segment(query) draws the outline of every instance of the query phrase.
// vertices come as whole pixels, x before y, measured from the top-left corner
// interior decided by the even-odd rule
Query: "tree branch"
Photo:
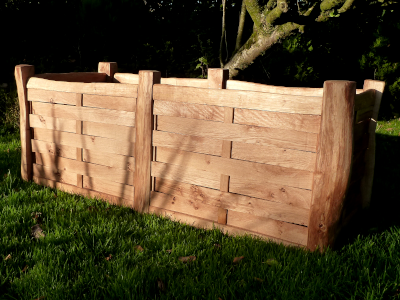
[[[225,34],[225,22],[226,4],[226,0],[222,0],[223,10],[222,30],[221,40],[220,43],[220,47],[219,56],[220,64],[221,68],[223,68],[224,62],[222,58],[222,54],[223,42],[226,35]]]
[[[234,53],[235,52],[242,46],[242,43],[241,43],[244,26],[246,13],[246,5],[244,0],[242,0],[242,5],[240,15],[238,31]]]
[[[326,11],[332,9],[337,6],[345,2],[347,0],[324,0],[320,5],[321,12],[322,11]]]
[[[354,2],[354,0],[347,0],[343,5],[338,11],[339,13],[343,13],[347,11],[350,8]]]

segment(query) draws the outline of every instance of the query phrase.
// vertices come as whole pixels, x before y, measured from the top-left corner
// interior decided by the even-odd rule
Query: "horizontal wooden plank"
[[[134,157],[115,154],[108,153],[104,152],[101,152],[101,149],[97,150],[92,150],[82,149],[82,160],[86,162],[105,166],[120,169],[126,170],[130,172],[134,172],[135,166],[135,159]]]
[[[155,191],[161,192],[167,194],[184,198],[189,200],[193,203],[200,203],[215,207],[215,209],[220,208],[250,214],[257,216],[294,223],[304,225],[308,225],[309,213],[309,205],[307,208],[259,199],[237,194],[229,193],[198,186],[161,178],[156,178],[155,183]]]
[[[356,94],[355,99],[355,107],[354,109],[355,111],[362,110],[368,107],[374,106],[375,102],[375,96],[376,90],[371,90],[373,89],[369,90],[368,90],[359,94]]]
[[[83,94],[83,106],[91,107],[104,108],[114,110],[122,111],[135,112],[136,110],[136,98],[120,97],[105,96],[97,95],[93,95]]]
[[[161,131],[153,131],[153,146],[157,146],[174,148],[187,151],[216,155],[220,156],[222,148],[222,140],[219,140],[208,138],[190,135],[185,135],[172,133]]]
[[[161,216],[166,217],[174,221],[178,221],[178,222],[199,228],[210,229],[217,228],[226,234],[234,236],[241,236],[248,235],[265,240],[272,241],[276,243],[281,244],[288,246],[304,247],[304,246],[292,243],[282,240],[264,235],[235,227],[220,224],[204,219],[172,211],[151,206],[149,208],[149,212]]]
[[[266,127],[283,129],[316,133],[319,133],[320,126],[321,120],[321,116],[316,115],[312,115],[294,114],[274,112],[254,110],[244,109],[235,109],[234,123],[239,124],[252,125]]]
[[[308,228],[306,227],[266,218],[255,216],[251,214],[241,213],[242,212],[229,211],[228,215],[227,224],[233,226],[274,237],[298,244],[307,245],[308,232]]]
[[[307,114],[320,115],[322,107],[322,97],[317,97],[290,95],[284,95],[268,93],[248,91],[199,88],[174,86],[155,84],[152,97],[156,100],[160,100],[178,102],[184,102],[196,104],[201,104],[239,108],[264,110],[290,113]]]
[[[84,188],[100,192],[119,197],[133,201],[134,197],[134,187],[130,185],[127,185],[110,181],[103,178],[99,178],[93,177],[83,176],[83,188]]]
[[[249,196],[283,203],[294,206],[309,208],[311,203],[311,197],[312,195],[311,190],[295,188],[284,185],[282,185],[267,183],[259,177],[258,178],[244,177],[230,177],[230,186],[229,188],[230,192]]]
[[[217,207],[204,204],[198,201],[193,201],[184,197],[156,192],[151,192],[150,205],[156,207],[187,214],[191,215],[216,222],[218,221],[218,209]]]
[[[29,115],[30,127],[35,128],[42,128],[51,130],[55,130],[75,133],[76,131],[76,122],[75,120],[59,118],[55,118],[47,116],[38,115],[32,114]]]
[[[174,102],[154,100],[154,105],[153,114],[158,115],[196,119],[224,122],[224,108],[217,106],[203,105],[193,104],[181,102]]]
[[[67,146],[63,145],[58,145],[54,143],[47,142],[39,140],[32,139],[31,141],[32,147],[32,152],[44,153],[48,153],[53,155],[62,157],[66,158],[75,159],[76,157],[76,147]]]
[[[174,165],[158,162],[153,161],[151,164],[151,177],[163,178],[182,182],[192,184],[203,186],[215,189],[219,189],[220,185],[220,174],[213,173],[199,170],[189,170],[183,166]]]
[[[136,131],[134,127],[119,125],[100,123],[82,121],[82,134],[93,136],[98,136],[113,139],[119,142],[135,142]]]
[[[294,149],[315,152],[317,144],[317,134],[313,133],[294,131],[272,128],[258,127],[250,125],[231,124],[227,123],[182,118],[165,116],[158,116],[157,125],[157,129],[161,131],[173,132],[178,134],[191,135],[217,139],[257,144],[261,145],[274,146],[287,149]]]
[[[277,94],[298,95],[323,97],[323,88],[318,88],[296,87],[289,87],[268,85],[250,82],[234,80],[227,80],[227,84],[226,88],[233,90],[243,90],[264,92]]]
[[[208,88],[208,80],[206,79],[192,78],[161,78],[161,84],[173,85],[178,86],[198,87],[201,88]]]
[[[96,122],[110,124],[130,126],[135,126],[135,112],[130,112],[104,109],[85,107],[81,107],[46,103],[36,102],[32,102],[32,113],[35,114],[49,117],[58,118],[86,121]]]
[[[196,170],[228,175],[232,178],[237,177],[244,177],[255,180],[258,182],[262,181],[266,183],[271,183],[306,189],[311,189],[313,180],[313,172],[264,164],[245,161],[221,157],[197,153],[190,152],[169,148],[157,147],[156,159],[160,162],[176,165],[182,172],[196,172]]]
[[[235,159],[250,161],[284,167],[309,171],[314,172],[315,167],[316,153],[286,149],[270,146],[265,146],[254,144],[250,144],[238,142],[232,142],[232,148],[231,157]]]
[[[374,108],[375,107],[371,106],[360,110],[356,111],[356,123],[357,123],[368,120],[368,119],[372,118],[373,114],[373,110]]]
[[[55,172],[60,169],[69,172],[84,175],[91,177],[103,178],[110,181],[115,182],[131,185],[133,185],[133,173],[128,171],[115,168],[83,162],[75,160],[59,157],[45,153],[35,153],[36,161],[37,164],[46,166],[51,168]]]
[[[105,82],[106,80],[106,74],[104,73],[92,72],[73,72],[71,73],[53,73],[35,74],[34,77],[39,78],[56,81],[75,82],[82,82],[86,83],[97,82]]]
[[[33,164],[33,176],[34,176],[51,180],[59,182],[74,185],[78,184],[77,183],[77,174],[75,173],[70,172],[49,167],[41,165],[35,164]]]
[[[115,72],[113,81],[117,83],[132,84],[138,85],[139,83],[139,76],[138,74],[124,73],[116,73]]]
[[[57,144],[92,150],[96,150],[101,149],[102,152],[112,153],[130,156],[134,156],[135,150],[135,144],[127,141],[120,141],[118,142],[112,139],[107,138],[83,135],[59,131],[47,130],[49,129],[34,128],[34,135],[35,139]]]
[[[80,195],[87,197],[105,200],[106,201],[111,204],[129,207],[133,208],[133,201],[103,193],[82,188],[75,186],[46,179],[35,176],[33,176],[33,181],[37,184],[60,190],[68,193]]]
[[[76,104],[76,93],[72,93],[53,91],[49,90],[31,89],[27,89],[28,95],[28,101],[34,101],[45,102],[61,104],[74,105]]]
[[[89,83],[73,82],[55,81],[39,78],[31,77],[27,84],[27,88],[31,88],[47,90],[74,93],[89,94],[111,96],[129,97],[136,98],[137,96],[137,85],[132,84],[110,83],[103,82],[99,83]]]

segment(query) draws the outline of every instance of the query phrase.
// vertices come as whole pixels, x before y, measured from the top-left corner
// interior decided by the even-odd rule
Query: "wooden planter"
[[[160,214],[199,227],[211,228],[215,226],[231,234],[247,233],[280,242],[302,246],[313,250],[333,245],[340,230],[358,210],[369,205],[374,170],[375,142],[375,127],[384,85],[381,81],[365,80],[363,90],[356,90],[356,83],[349,81],[326,81],[323,88],[296,88],[280,87],[228,80],[228,70],[209,68],[208,79],[162,78],[159,71],[140,71],[138,75],[117,73],[117,63],[99,63],[99,73],[34,74],[34,66],[18,65],[15,70],[21,113],[21,141],[22,149],[21,174],[23,179],[70,192],[104,199],[112,203],[131,207],[138,211]]]

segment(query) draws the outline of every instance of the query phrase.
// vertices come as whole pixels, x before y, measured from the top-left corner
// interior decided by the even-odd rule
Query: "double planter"
[[[295,88],[271,86],[228,79],[228,69],[208,69],[208,79],[162,78],[159,71],[141,71],[137,74],[117,73],[117,63],[99,63],[98,73],[35,74],[33,65],[17,65],[15,71],[21,114],[20,121],[22,154],[21,161],[21,174],[23,179],[69,192],[103,199],[115,204],[128,206],[138,211],[168,216],[176,220],[203,228],[217,227],[230,234],[250,234],[288,244],[298,245],[313,250],[332,246],[341,229],[358,210],[369,205],[374,169],[375,143],[375,127],[384,85],[381,81],[365,80],[363,90],[356,90],[356,83],[351,81],[326,81],[323,88]]]

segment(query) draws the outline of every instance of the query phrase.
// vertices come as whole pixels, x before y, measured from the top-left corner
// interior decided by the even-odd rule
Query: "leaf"
[[[157,284],[158,288],[161,292],[165,292],[166,290],[166,286],[163,281],[159,278],[157,278]]]
[[[108,262],[109,261],[112,259],[112,254],[109,254],[109,256],[105,258]]]
[[[32,214],[31,212],[32,218],[36,223],[41,224],[42,224],[42,216],[41,218],[42,213],[40,212],[33,212]]]
[[[57,198],[57,195],[55,194],[52,195],[54,196],[52,197]]]
[[[386,131],[390,131],[394,129],[392,128],[387,128]]]
[[[177,258],[182,262],[185,263],[195,261],[196,259],[196,257],[194,256],[188,256],[186,257],[181,257]]]
[[[11,254],[8,254],[5,258],[4,260],[6,261],[10,259],[11,259]]]
[[[255,280],[262,283],[263,281],[264,283],[264,280],[256,277],[254,277],[254,281]]]
[[[141,252],[145,250],[139,245],[134,247],[136,250]]]
[[[220,250],[221,249],[221,245],[217,243],[215,245],[214,243],[214,247],[216,250]]]
[[[244,259],[244,256],[239,256],[241,257],[235,257],[233,261],[233,263],[237,263]]]
[[[26,265],[22,270],[21,272],[25,272],[28,268],[30,266]]]
[[[279,265],[278,261],[272,258],[273,259],[269,259],[266,261],[262,263],[265,263],[269,265]]]
[[[171,252],[172,254],[172,249],[170,250],[166,250],[166,252],[170,254]]]
[[[38,239],[42,237],[45,237],[45,234],[44,234],[42,229],[39,224],[37,224],[31,227],[31,233],[34,238]]]

